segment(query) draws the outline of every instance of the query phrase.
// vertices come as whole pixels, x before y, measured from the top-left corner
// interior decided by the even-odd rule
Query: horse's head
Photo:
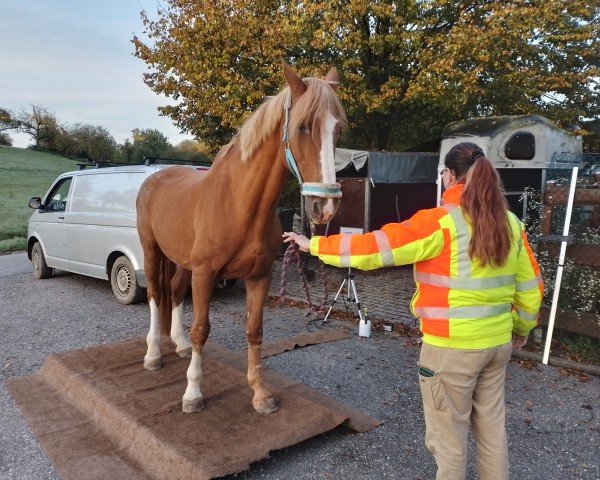
[[[284,135],[286,162],[289,168],[299,179],[305,199],[307,213],[315,223],[327,223],[334,215],[339,205],[341,194],[340,185],[336,181],[334,158],[335,145],[345,124],[345,113],[335,93],[340,81],[337,70],[333,67],[324,79],[308,78],[302,79],[283,61],[284,74],[289,88],[284,89]]]

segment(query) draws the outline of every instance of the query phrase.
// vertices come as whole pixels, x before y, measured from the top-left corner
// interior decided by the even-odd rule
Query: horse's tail
[[[173,308],[171,283],[176,271],[176,264],[170,260],[163,254],[158,266],[158,295],[157,302],[162,334],[169,337],[172,321],[172,310]]]

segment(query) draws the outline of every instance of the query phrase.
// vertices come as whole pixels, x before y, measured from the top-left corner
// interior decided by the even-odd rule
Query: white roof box
[[[450,123],[444,128],[440,151],[440,166],[443,165],[446,154],[453,146],[462,142],[471,142],[479,145],[496,168],[537,168],[542,169],[548,167],[555,153],[582,153],[582,138],[559,127],[544,117],[536,115],[524,115],[522,116],[494,116]]]

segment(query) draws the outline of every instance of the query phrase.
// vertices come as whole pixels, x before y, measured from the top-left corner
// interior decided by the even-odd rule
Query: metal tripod
[[[352,272],[351,267],[348,267],[348,270],[344,277],[344,279],[337,292],[323,320],[323,323],[326,323],[329,316],[337,300],[345,285],[347,287],[345,300],[349,303],[354,303],[358,312],[358,316],[361,321],[365,322],[365,318],[362,310],[355,283],[354,278],[355,276]]]

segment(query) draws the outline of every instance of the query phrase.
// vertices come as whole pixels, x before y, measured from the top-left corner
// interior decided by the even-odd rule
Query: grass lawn
[[[27,205],[30,198],[34,196],[43,196],[57,176],[64,172],[76,169],[76,161],[56,155],[18,148],[0,146],[0,254],[26,249],[27,222],[32,211]]]

